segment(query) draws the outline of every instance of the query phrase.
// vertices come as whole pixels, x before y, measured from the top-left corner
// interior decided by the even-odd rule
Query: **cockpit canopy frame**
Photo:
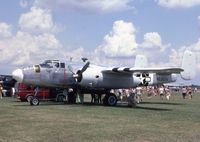
[[[40,65],[41,67],[46,68],[65,68],[65,63],[60,61],[61,60],[46,60],[41,64]]]

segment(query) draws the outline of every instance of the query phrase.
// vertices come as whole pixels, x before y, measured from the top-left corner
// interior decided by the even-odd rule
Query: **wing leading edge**
[[[133,68],[122,67],[118,68],[119,67],[115,67],[113,68],[108,68],[104,70],[101,71],[104,73],[119,73],[123,74],[126,73],[124,74],[130,73],[128,74],[139,73],[150,73],[165,74],[173,74],[171,73],[179,74],[184,71],[182,68],[137,68],[133,67]]]

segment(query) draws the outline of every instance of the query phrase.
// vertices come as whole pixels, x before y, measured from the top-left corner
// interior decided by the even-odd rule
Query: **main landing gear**
[[[113,93],[108,93],[108,95],[107,93],[103,99],[103,104],[107,106],[116,106],[118,100],[116,95]],[[137,98],[136,94],[132,93],[130,93],[126,100],[126,102],[127,102],[129,107],[136,107],[137,103]]]
[[[115,94],[113,93],[109,93],[108,95],[107,93],[103,99],[103,104],[109,106],[115,106],[116,105],[118,100]]]

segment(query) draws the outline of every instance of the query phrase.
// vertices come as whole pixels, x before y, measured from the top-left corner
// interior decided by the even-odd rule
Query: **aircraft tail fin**
[[[147,67],[148,63],[146,56],[142,55],[137,55],[135,61],[135,67],[138,68],[143,68]]]
[[[187,49],[184,53],[182,61],[182,65],[181,68],[185,70],[182,72],[181,73],[181,77],[185,80],[190,80],[194,78],[196,73],[196,57],[194,53],[188,50]]]

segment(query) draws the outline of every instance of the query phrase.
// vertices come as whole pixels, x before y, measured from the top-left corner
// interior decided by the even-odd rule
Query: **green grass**
[[[170,101],[162,100],[158,97],[154,97],[151,99],[144,98],[144,103],[139,104],[137,108],[130,108],[123,104],[119,104],[115,107],[107,107],[100,105],[90,105],[89,103],[72,105],[50,102],[43,102],[38,106],[30,106],[29,103],[23,103],[14,98],[3,98],[0,102],[0,142],[30,142],[45,142],[43,141],[52,142],[64,142],[68,141],[79,142],[79,141],[84,142],[92,141],[97,142],[122,142],[120,141],[131,142],[200,142],[200,94],[196,94],[192,100],[187,99],[183,100],[180,95],[175,94]]]

